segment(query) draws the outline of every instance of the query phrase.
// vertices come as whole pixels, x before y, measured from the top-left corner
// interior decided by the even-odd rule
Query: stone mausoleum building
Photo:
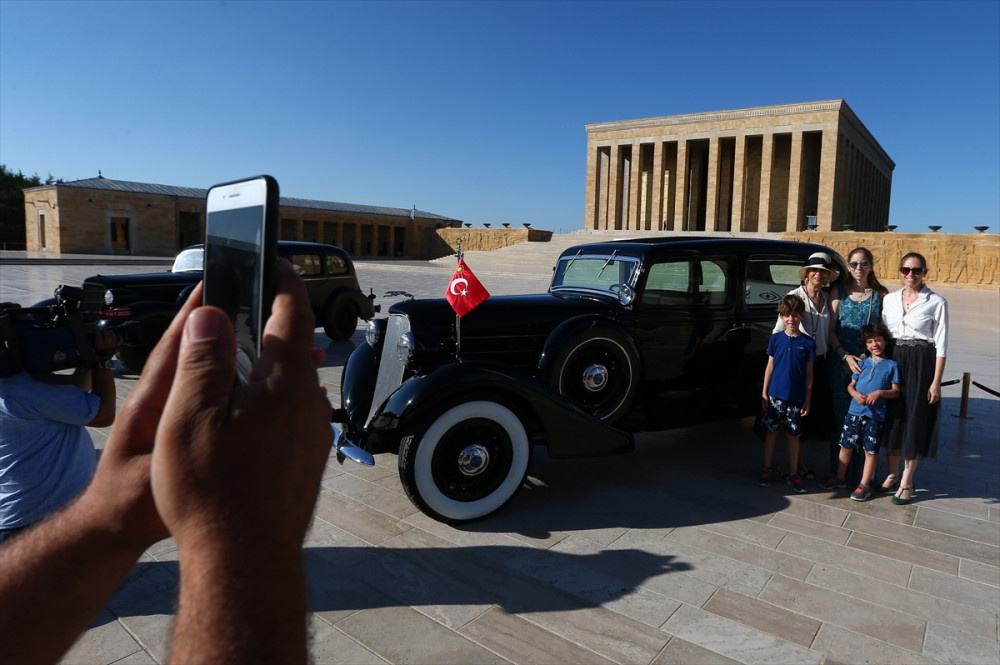
[[[203,241],[204,235],[206,189],[113,180],[99,177],[25,189],[26,250],[61,253],[173,256],[182,248]],[[421,259],[437,258],[452,251],[436,232],[442,228],[461,227],[462,221],[419,210],[339,203],[286,197],[280,197],[279,239],[335,244],[357,257],[401,257]]]
[[[814,229],[821,231],[884,231],[888,223],[894,163],[844,100],[827,101],[588,124],[586,202],[584,228],[596,230],[636,230],[780,232]]]

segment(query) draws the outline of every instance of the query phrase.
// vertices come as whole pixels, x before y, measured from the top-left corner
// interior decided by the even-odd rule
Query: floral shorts
[[[792,402],[769,396],[768,405],[764,412],[761,422],[763,429],[768,432],[774,432],[782,428],[791,436],[797,437],[801,435],[803,420],[801,413],[801,404]]]
[[[840,443],[840,447],[848,449],[863,448],[866,454],[877,455],[880,448],[881,435],[884,423],[869,417],[848,413],[844,419]]]

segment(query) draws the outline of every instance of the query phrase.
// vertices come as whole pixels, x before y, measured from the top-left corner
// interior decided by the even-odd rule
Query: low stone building
[[[791,232],[808,229],[823,231],[884,231],[888,222],[893,162],[843,99],[816,102],[588,124],[585,229],[762,232]]]
[[[115,180],[99,177],[25,189],[26,250],[61,253],[171,256],[184,247],[203,241],[207,190],[194,188]],[[436,232],[442,228],[461,227],[462,221],[423,211],[293,198],[281,196],[279,238],[334,244],[359,257],[400,257],[420,259],[438,258],[452,251]]]

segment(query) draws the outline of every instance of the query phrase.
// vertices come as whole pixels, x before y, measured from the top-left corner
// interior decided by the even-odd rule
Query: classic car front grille
[[[397,390],[402,382],[405,367],[399,359],[397,351],[397,343],[402,335],[410,331],[409,319],[405,315],[391,314],[387,324],[371,407],[366,423],[366,428],[377,411],[385,402],[393,392]]]

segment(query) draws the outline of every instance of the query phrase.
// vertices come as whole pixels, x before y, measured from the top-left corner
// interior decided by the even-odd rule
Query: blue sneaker
[[[842,489],[846,487],[846,481],[838,478],[832,475],[828,475],[822,480],[818,484],[821,489],[825,490],[838,489]]]
[[[773,474],[771,467],[763,467],[758,477],[757,484],[762,487],[769,487]]]
[[[795,474],[787,476],[786,481],[789,486],[791,486],[794,491],[798,493],[804,493],[807,491],[804,482],[799,474]]]

